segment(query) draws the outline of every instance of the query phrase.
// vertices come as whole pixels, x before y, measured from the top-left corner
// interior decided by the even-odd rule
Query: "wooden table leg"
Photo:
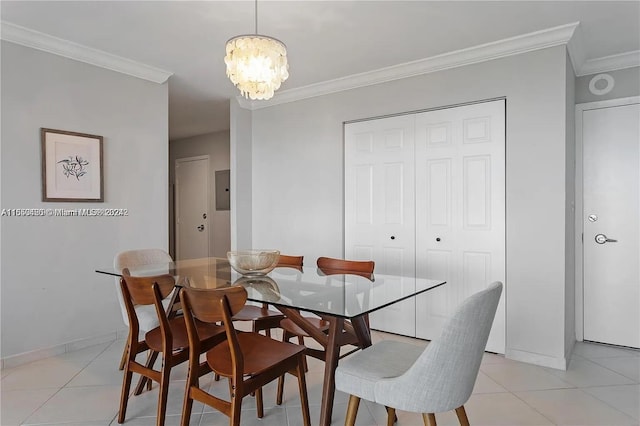
[[[352,325],[357,338],[358,338],[360,349],[366,348],[372,345],[371,337],[371,333],[369,328],[363,316],[359,316],[352,319],[351,322]]]
[[[340,340],[342,333],[344,323],[344,319],[335,317],[330,319],[330,323],[328,333],[328,343],[326,347],[326,353],[324,377],[320,418],[320,426],[329,426],[331,422],[332,413],[335,390],[335,373],[338,363],[340,348]]]

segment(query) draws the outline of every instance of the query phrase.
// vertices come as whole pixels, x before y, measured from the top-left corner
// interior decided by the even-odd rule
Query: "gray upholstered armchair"
[[[501,282],[495,282],[486,289],[475,294],[465,300],[445,325],[439,338],[431,342],[425,349],[410,344],[391,341],[382,341],[342,361],[336,371],[336,389],[351,394],[344,425],[354,425],[360,398],[388,406],[388,425],[393,425],[396,409],[413,412],[422,413],[425,425],[435,426],[435,413],[455,410],[461,425],[469,425],[468,420],[463,406],[469,398],[473,389],[503,286]]]

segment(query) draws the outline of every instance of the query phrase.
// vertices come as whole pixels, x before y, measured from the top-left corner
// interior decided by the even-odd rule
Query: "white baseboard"
[[[567,369],[569,358],[557,358],[546,355],[511,349],[507,349],[506,352],[505,357],[512,360],[523,362],[540,366],[563,370]]]
[[[79,350],[88,347],[103,343],[110,342],[119,339],[125,338],[128,334],[128,330],[118,330],[99,336],[95,336],[77,340],[57,345],[47,348],[40,349],[6,357],[0,360],[0,369],[6,369],[15,367],[43,359],[62,354]]]

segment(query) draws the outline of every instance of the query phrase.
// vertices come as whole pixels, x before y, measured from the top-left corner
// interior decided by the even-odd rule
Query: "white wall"
[[[216,171],[229,170],[230,164],[229,137],[229,131],[222,131],[169,142],[169,177],[170,185],[175,185],[175,160],[182,158],[192,157],[202,155],[209,155],[209,169],[210,173],[209,184],[210,192],[208,226],[210,256],[226,258],[226,254],[230,249],[230,211],[216,210],[216,192],[215,177]],[[172,241],[175,235],[172,205],[170,207],[170,246],[175,258],[175,246]]]
[[[252,224],[238,223],[237,227],[251,226],[253,247],[273,247],[289,253],[302,254],[312,262],[319,256],[343,256],[343,122],[358,119],[506,96],[507,102],[506,194],[507,200],[507,274],[506,293],[507,323],[507,357],[559,368],[565,367],[565,322],[566,192],[566,100],[566,48],[561,46],[478,64],[260,109],[252,111]],[[237,166],[232,157],[232,169]]]
[[[231,196],[231,246],[233,250],[252,248],[252,235],[251,218],[253,213],[252,208],[252,154],[251,150],[252,144],[252,112],[240,107],[236,99],[230,99],[230,126]]]
[[[95,273],[96,268],[111,265],[116,252],[126,249],[152,247],[168,249],[167,173],[168,153],[168,87],[6,42],[2,42],[1,61],[2,143],[0,148],[1,156],[2,208],[128,208],[128,217],[2,217],[2,262],[1,279],[2,359],[44,348],[58,347],[72,341],[98,337],[124,329],[113,278]],[[105,203],[41,203],[40,127],[95,134],[104,136]]]

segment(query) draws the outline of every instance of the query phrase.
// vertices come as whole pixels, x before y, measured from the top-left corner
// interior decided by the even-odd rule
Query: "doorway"
[[[191,259],[209,257],[209,226],[208,222],[209,212],[209,155],[177,159],[175,163],[175,219],[176,241],[176,260]]]
[[[578,242],[577,253],[578,260],[576,302],[577,339],[640,348],[640,97],[622,99],[576,105],[578,175],[576,180],[578,185],[577,234],[582,237]]]

